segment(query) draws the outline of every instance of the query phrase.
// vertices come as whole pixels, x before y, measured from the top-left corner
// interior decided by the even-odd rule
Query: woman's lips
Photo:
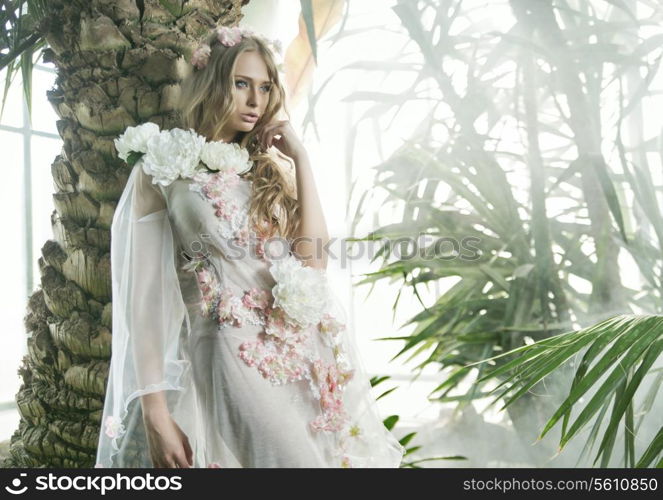
[[[259,117],[246,114],[241,114],[242,120],[247,122],[254,123],[259,119],[257,118]]]

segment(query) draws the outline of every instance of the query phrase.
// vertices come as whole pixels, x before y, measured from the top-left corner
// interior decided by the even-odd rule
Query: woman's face
[[[235,110],[223,128],[222,137],[225,142],[231,142],[238,132],[248,132],[253,130],[258,119],[262,117],[268,102],[272,84],[269,80],[266,64],[257,51],[245,51],[238,56],[234,74],[234,85],[233,92],[234,96]]]

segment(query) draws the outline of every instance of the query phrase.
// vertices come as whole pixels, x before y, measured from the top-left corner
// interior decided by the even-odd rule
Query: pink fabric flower
[[[233,306],[232,313],[235,326],[242,326],[247,323],[254,324],[262,324],[263,322],[261,316],[260,311],[245,306],[240,297],[237,296],[233,298]]]
[[[205,294],[209,293],[216,280],[215,280],[211,271],[207,268],[203,268],[197,272],[197,276],[198,284],[200,285],[201,291]]]
[[[212,462],[208,464],[207,468],[222,468],[220,464],[216,462]]]
[[[241,246],[245,246],[248,242],[250,236],[249,231],[247,226],[243,226],[241,230],[236,233],[235,241]]]
[[[205,172],[198,172],[193,178],[195,182],[190,188],[198,193],[213,206],[215,217],[228,222],[227,226],[221,223],[218,230],[224,238],[241,238],[242,229],[248,226],[248,219],[247,214],[239,213],[245,211],[234,198],[234,190],[241,180],[235,172],[223,171],[213,173]]]
[[[226,46],[233,46],[241,41],[242,37],[242,30],[236,27],[224,27],[226,26],[217,28],[217,37],[220,43]]]
[[[271,298],[271,292],[268,290],[262,290],[257,288],[253,288],[246,292],[242,300],[244,305],[249,308],[253,308],[264,309],[268,306]]]
[[[290,344],[296,344],[305,341],[309,336],[309,332],[293,322],[287,315],[284,310],[279,307],[270,307],[265,310],[266,325],[265,323],[265,332],[269,335],[274,337],[282,342]]]
[[[204,68],[207,64],[211,53],[211,49],[209,45],[205,43],[198,45],[192,56],[191,62],[196,68],[200,69]]]
[[[215,310],[218,299],[216,291],[211,293],[203,294],[201,304],[201,314],[205,317],[211,317]]]
[[[239,356],[248,366],[253,367],[260,358],[264,348],[264,343],[261,339],[256,341],[247,341],[242,343],[239,347]]]
[[[256,255],[264,259],[265,255],[265,245],[266,239],[258,235],[258,239],[256,245]]]
[[[345,325],[337,320],[329,313],[324,313],[318,325],[319,330],[321,333],[325,333],[329,334],[333,337],[336,337],[341,331],[345,329]]]
[[[224,201],[220,203],[217,210],[216,215],[224,218],[227,220],[231,220],[239,210],[239,207],[236,202],[232,201],[228,201],[224,200]]]
[[[231,289],[226,288],[220,292],[219,302],[216,310],[220,322],[225,321],[232,321],[235,308],[233,299],[235,298],[233,293]]]
[[[124,433],[124,427],[120,419],[114,416],[110,415],[106,417],[104,424],[106,435],[111,438],[115,438],[118,437]]]
[[[239,357],[249,366],[255,366],[263,377],[268,380],[274,385],[279,385],[303,379],[309,372],[307,360],[298,350],[282,344],[278,344],[271,340],[260,338],[256,341],[247,341],[242,343],[239,348],[240,352]]]
[[[232,220],[233,212],[235,207],[227,206],[227,202],[224,200],[214,201],[213,205],[215,206],[215,215],[218,217],[222,217],[227,220]]]
[[[342,396],[342,385],[340,382],[346,378],[347,373],[340,373],[335,364],[327,364],[323,360],[319,359],[314,362],[312,371],[320,393],[320,402],[323,413],[311,422],[312,429],[318,431],[340,431],[348,420],[350,418],[345,411]]]
[[[264,357],[257,367],[263,377],[269,379],[272,384],[277,385],[302,379],[306,371],[306,364],[295,352],[288,350],[285,355],[280,355],[270,354]]]

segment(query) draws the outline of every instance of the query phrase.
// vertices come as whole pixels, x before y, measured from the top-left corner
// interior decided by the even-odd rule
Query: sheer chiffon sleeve
[[[169,411],[174,415],[183,405],[183,399],[192,397],[189,356],[184,346],[190,328],[188,315],[182,297],[176,271],[175,246],[165,199],[160,186],[151,182],[151,177],[144,172],[139,161],[133,168],[115,211],[111,228],[112,320],[112,352],[95,467],[152,467],[145,437],[140,396],[163,391]],[[195,422],[180,422],[185,432],[195,430]]]
[[[130,341],[136,373],[138,390],[143,390],[155,386],[173,387],[184,367],[174,351],[177,347],[182,319],[186,318],[186,311],[182,302],[175,270],[173,237],[168,218],[166,205],[162,194],[142,169],[138,169],[136,187],[133,200],[135,222],[132,226],[131,260],[136,272],[126,277],[131,287],[129,291],[130,318]]]

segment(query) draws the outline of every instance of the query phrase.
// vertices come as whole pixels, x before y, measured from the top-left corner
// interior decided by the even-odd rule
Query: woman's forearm
[[[297,153],[292,158],[295,163],[297,194],[298,201],[300,205],[301,222],[293,243],[293,251],[303,260],[304,264],[315,268],[326,269],[327,263],[327,256],[325,248],[329,240],[329,236],[320,201],[316,188],[308,154],[303,149]]]
[[[140,397],[144,420],[160,416],[169,412],[165,395],[165,391],[160,391],[147,394]]]

